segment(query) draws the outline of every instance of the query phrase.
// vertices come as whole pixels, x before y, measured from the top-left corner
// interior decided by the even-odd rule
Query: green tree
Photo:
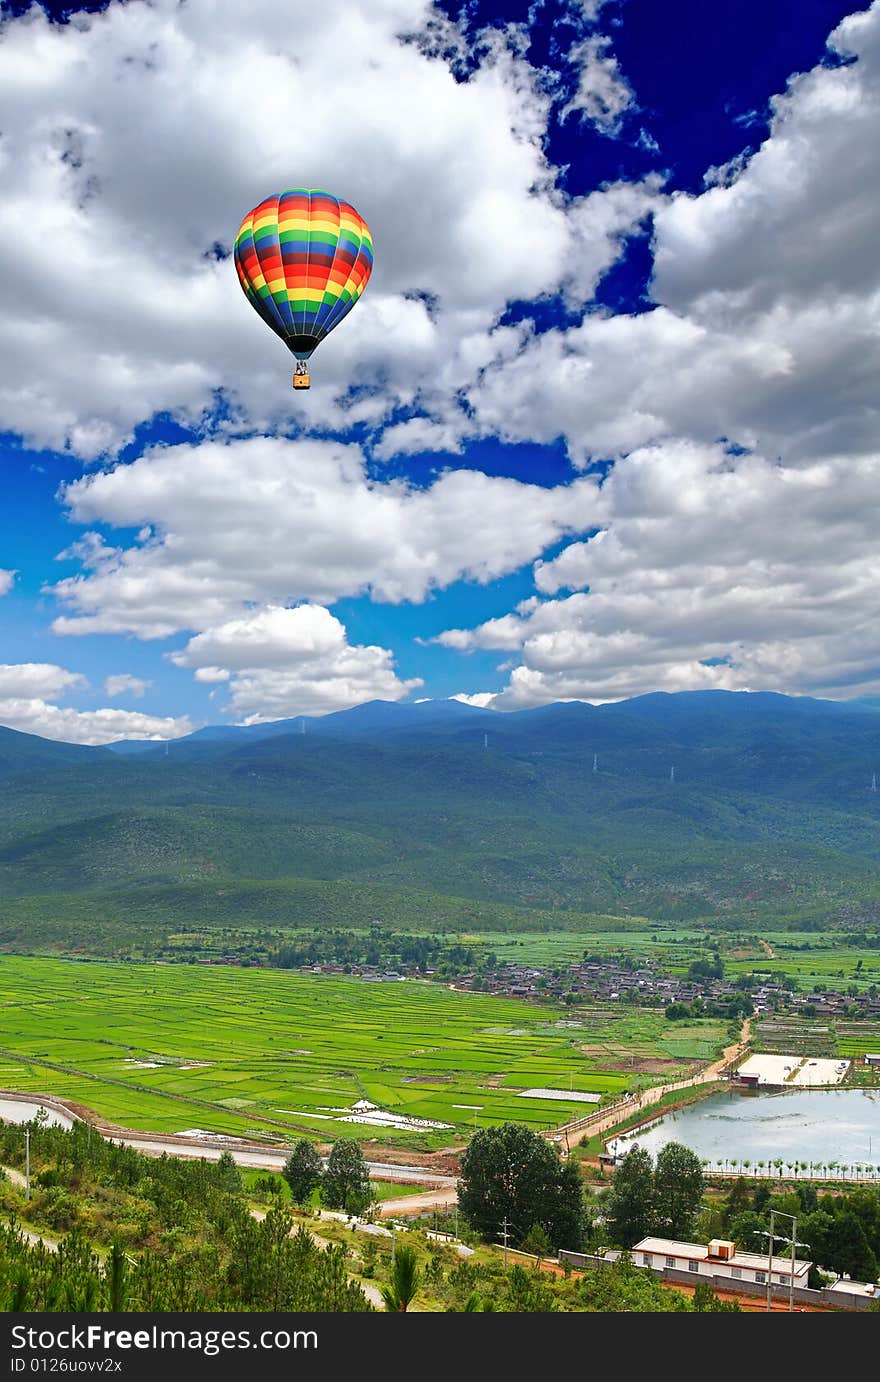
[[[584,1214],[582,1183],[575,1163],[562,1163],[556,1150],[543,1137],[516,1123],[509,1123],[479,1131],[472,1136],[462,1157],[458,1194],[459,1209],[466,1220],[485,1240],[495,1241],[503,1235],[505,1223],[512,1242],[520,1242],[532,1224],[539,1224],[554,1247],[579,1248],[583,1240]]]
[[[691,1017],[692,1013],[690,1006],[680,1001],[675,1001],[666,1006],[665,1015],[668,1020],[673,1021],[677,1021],[684,1020]]]
[[[108,1298],[108,1309],[113,1312],[125,1311],[128,1294],[126,1256],[119,1237],[114,1237],[105,1270],[105,1280]]]
[[[368,1170],[360,1145],[354,1139],[339,1139],[332,1146],[322,1181],[322,1198],[328,1207],[345,1210],[350,1213],[359,1214],[371,1201],[371,1189]]]
[[[293,1201],[298,1204],[305,1204],[315,1187],[320,1184],[323,1172],[323,1162],[313,1143],[306,1139],[300,1139],[287,1159],[282,1170],[282,1174],[289,1187]]]
[[[659,1152],[654,1173],[654,1210],[657,1226],[670,1237],[677,1239],[687,1239],[692,1231],[693,1221],[701,1203],[704,1187],[702,1168],[698,1157],[691,1150],[676,1142],[669,1142]]]
[[[763,1240],[756,1236],[766,1228],[767,1220],[759,1214],[751,1210],[744,1210],[729,1216],[727,1223],[727,1236],[738,1244],[743,1251],[751,1252],[760,1251]]]
[[[745,1178],[741,1176],[734,1182],[724,1203],[724,1228],[726,1232],[730,1223],[737,1215],[752,1209],[753,1202],[751,1188]]]
[[[391,1284],[381,1289],[387,1312],[406,1312],[416,1295],[420,1277],[416,1252],[412,1247],[402,1246],[396,1250],[394,1262],[391,1271]]]
[[[707,1281],[701,1281],[696,1284],[692,1300],[692,1309],[696,1312],[740,1312],[741,1308],[737,1301],[724,1302],[715,1295]]]
[[[604,1216],[612,1241],[628,1249],[652,1231],[655,1222],[654,1175],[652,1158],[647,1151],[634,1144],[616,1168],[613,1182],[605,1203]]]
[[[216,1168],[217,1180],[222,1189],[229,1193],[235,1194],[240,1192],[242,1188],[242,1181],[241,1172],[231,1153],[224,1150],[218,1160]]]
[[[538,1258],[539,1262],[551,1252],[551,1245],[546,1233],[541,1225],[535,1221],[520,1245],[522,1251]]]
[[[628,1254],[624,1253],[617,1262],[585,1273],[577,1284],[577,1298],[582,1309],[591,1312],[631,1313],[664,1312],[688,1312],[692,1308],[688,1298],[680,1292],[663,1286],[651,1273],[634,1266]]]
[[[869,1243],[861,1220],[853,1210],[847,1206],[843,1211],[834,1215],[834,1221],[827,1238],[827,1260],[822,1264],[833,1268],[841,1274],[848,1274],[857,1280],[874,1282],[879,1272],[877,1259]]]

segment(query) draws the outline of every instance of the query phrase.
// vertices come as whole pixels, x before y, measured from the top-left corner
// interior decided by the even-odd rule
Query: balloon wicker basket
[[[293,389],[306,389],[310,388],[310,376],[308,372],[294,374],[292,378]]]

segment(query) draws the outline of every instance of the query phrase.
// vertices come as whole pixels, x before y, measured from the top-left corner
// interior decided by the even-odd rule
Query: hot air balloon
[[[298,361],[293,378],[294,389],[310,387],[308,360],[319,343],[338,325],[358,300],[369,279],[373,261],[372,240],[369,229],[354,207],[321,190],[295,188],[267,198],[244,217],[235,241],[234,258],[241,286],[252,306],[271,329],[279,335]]]

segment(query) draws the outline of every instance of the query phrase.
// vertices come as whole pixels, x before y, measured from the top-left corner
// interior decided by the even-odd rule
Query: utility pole
[[[503,1261],[506,1268],[508,1260],[508,1244],[509,1240],[508,1225],[508,1220],[506,1215],[503,1221],[503,1249],[504,1247]]]
[[[484,749],[488,749],[488,733],[484,733],[483,740],[483,745]]]
[[[809,1244],[798,1241],[796,1235],[797,1217],[778,1210],[770,1210],[770,1233],[766,1234],[756,1231],[769,1238],[769,1247],[767,1281],[767,1310],[771,1311],[771,1291],[773,1250],[775,1234],[775,1216],[791,1220],[792,1228],[790,1238],[779,1235],[781,1241],[789,1244],[791,1249],[791,1263],[789,1277],[789,1311],[793,1313],[793,1299],[797,1246],[809,1248]]]
[[[597,774],[598,770],[598,754],[594,752],[593,760],[593,764],[592,771]]]
[[[396,1231],[392,1229],[392,1240],[391,1263],[393,1269],[395,1262],[396,1236]]]
[[[872,773],[871,789],[872,792],[876,793],[877,789],[877,777],[876,771]]]
[[[29,1147],[30,1141],[30,1130],[26,1129],[25,1133],[26,1141],[26,1165],[25,1176],[26,1180],[25,1193],[26,1202],[30,1200],[30,1151]]]
[[[670,768],[670,782],[675,782],[675,769],[673,764]]]

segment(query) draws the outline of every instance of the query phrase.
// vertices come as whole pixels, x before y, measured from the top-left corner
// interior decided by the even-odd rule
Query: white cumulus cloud
[[[399,480],[381,484],[370,479],[359,447],[332,442],[263,439],[155,449],[132,464],[86,476],[68,487],[65,498],[76,521],[148,529],[134,545],[119,550],[94,542],[79,545],[87,570],[57,583],[54,592],[71,611],[52,626],[60,633],[131,632],[146,638],[163,637],[182,629],[202,631],[227,622],[249,604],[325,603],[368,590],[375,599],[393,602],[422,600],[429,592],[463,578],[486,583],[538,557],[550,543],[590,528],[599,488],[591,476],[552,489],[467,470],[445,471],[426,489]]]
[[[194,727],[187,717],[160,717],[108,708],[81,710],[53,705],[39,698],[0,697],[0,723],[16,730],[55,740],[92,745],[104,745],[120,739],[163,740],[176,738],[191,732]]]
[[[880,565],[876,542],[875,497],[880,485],[880,456],[855,459],[845,457],[788,468],[758,455],[732,456],[723,448],[683,442],[642,448],[618,463],[602,488],[603,526],[595,537],[568,545],[553,560],[535,565],[537,595],[523,602],[514,612],[471,629],[447,630],[437,641],[453,650],[490,649],[520,656],[498,706],[529,705],[563,698],[616,699],[656,689],[773,689],[838,697],[880,690],[880,657],[875,614]]]
[[[370,699],[398,700],[422,684],[420,679],[400,680],[394,672],[392,653],[378,646],[350,646],[343,624],[324,607],[308,604],[292,608],[268,607],[207,630],[192,638],[183,650],[171,656],[177,666],[195,668],[204,680],[230,680],[229,711],[246,724],[278,719],[304,713],[322,713],[347,708]]]
[[[88,684],[86,677],[53,664],[24,663],[0,665],[0,724],[16,730],[51,739],[87,744],[104,744],[120,738],[153,739],[173,738],[191,732],[193,726],[186,717],[160,717],[108,708],[81,710],[54,704],[57,698],[86,689]]]
[[[106,695],[113,698],[120,695],[131,695],[138,698],[142,697],[147,689],[153,684],[151,680],[139,678],[131,674],[124,673],[110,675],[105,679],[104,688]]]
[[[593,124],[604,134],[618,133],[624,113],[635,105],[634,93],[619,67],[617,60],[610,51],[610,39],[603,35],[592,35],[573,45],[567,60],[578,68],[578,88],[561,112],[562,119],[577,111],[581,120]]]
[[[83,689],[88,685],[86,678],[80,674],[71,672],[54,664],[25,663],[0,665],[0,698],[57,696],[69,691]]]
[[[576,326],[533,336],[517,354],[486,368],[467,395],[474,412],[472,428],[516,441],[565,438],[575,462],[623,454],[646,443],[678,437],[711,442],[722,436],[791,462],[824,455],[869,452],[876,445],[880,362],[880,201],[880,139],[880,4],[849,17],[831,34],[830,45],[847,63],[820,66],[791,80],[785,93],[773,99],[770,134],[755,154],[736,161],[727,178],[698,195],[653,196],[654,310],[633,316],[590,313]]]
[[[63,25],[51,25],[38,5],[4,24],[0,49],[0,163],[5,189],[0,211],[0,268],[6,285],[0,318],[0,424],[31,441],[93,458],[120,448],[139,423],[164,409],[194,423],[204,422],[222,391],[228,403],[224,427],[287,429],[294,418],[307,425],[379,424],[392,408],[411,408],[424,393],[428,414],[476,376],[475,357],[491,357],[505,337],[489,338],[508,302],[558,291],[579,255],[579,233],[543,148],[552,96],[525,57],[514,28],[477,33],[466,80],[451,68],[467,46],[461,32],[425,0],[341,0],[313,9],[304,25],[277,0],[130,1]],[[305,398],[289,388],[290,356],[243,298],[228,252],[242,216],[264,197],[292,185],[327,186],[359,208],[373,231],[377,265],[363,301],[316,356],[313,389]],[[621,100],[612,61],[598,48],[583,64],[600,76],[590,118],[612,123]]]

